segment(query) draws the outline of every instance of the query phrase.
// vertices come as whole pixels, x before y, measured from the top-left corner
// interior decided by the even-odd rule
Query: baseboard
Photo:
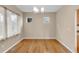
[[[22,39],[56,39],[56,37],[25,37]]]
[[[56,40],[59,42],[65,47],[72,53],[74,53],[68,46],[59,40]]]
[[[6,50],[2,53],[5,53],[11,49],[16,45],[24,39],[20,39],[19,41],[14,44]]]

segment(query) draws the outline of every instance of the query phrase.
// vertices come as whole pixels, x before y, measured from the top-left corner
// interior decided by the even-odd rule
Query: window
[[[49,17],[45,16],[47,17],[43,17],[43,23],[47,23],[45,24],[49,23],[50,20]]]
[[[22,17],[19,15],[18,15],[15,13],[9,10],[4,8],[5,7],[0,6],[0,40],[5,39],[8,37],[8,38],[17,34],[20,34],[21,33],[22,25]],[[5,13],[5,11],[6,11],[6,12]]]
[[[18,23],[17,25],[18,21],[17,23],[18,17],[15,13],[10,12],[12,11],[7,10],[7,37],[10,37],[17,34],[17,27]]]
[[[20,34],[22,29],[22,23],[23,25],[22,18],[19,14],[18,18],[18,22],[17,29],[17,33]]]
[[[0,7],[0,40],[7,38],[6,37],[5,24],[5,9],[2,7]]]

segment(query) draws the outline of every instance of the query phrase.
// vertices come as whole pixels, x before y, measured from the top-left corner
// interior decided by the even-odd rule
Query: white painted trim
[[[77,54],[77,9],[75,12],[75,21],[74,19],[75,25],[75,46],[76,50],[75,48]]]
[[[64,46],[71,52],[74,53],[68,46],[61,41],[60,40],[56,40],[59,42]]]
[[[3,53],[5,53],[15,46],[16,45],[24,39],[20,39],[20,40],[7,49],[8,50],[3,51]]]

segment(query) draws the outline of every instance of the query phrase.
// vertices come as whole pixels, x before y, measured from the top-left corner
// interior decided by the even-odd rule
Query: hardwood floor
[[[79,54],[79,35],[77,35],[77,51]]]
[[[71,52],[67,49],[56,40],[48,39],[50,40],[43,40],[39,39],[41,40],[37,39],[32,39],[34,40],[30,39],[25,39],[23,40],[18,44],[6,53],[67,53]]]

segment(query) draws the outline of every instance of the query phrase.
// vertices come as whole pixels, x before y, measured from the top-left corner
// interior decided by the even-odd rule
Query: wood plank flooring
[[[77,51],[79,54],[79,35],[77,35]]]
[[[34,40],[30,39],[25,39],[23,40],[18,44],[6,53],[69,53],[71,52],[57,41],[58,40],[53,39],[45,40],[44,38],[43,40],[39,39],[32,39]]]

